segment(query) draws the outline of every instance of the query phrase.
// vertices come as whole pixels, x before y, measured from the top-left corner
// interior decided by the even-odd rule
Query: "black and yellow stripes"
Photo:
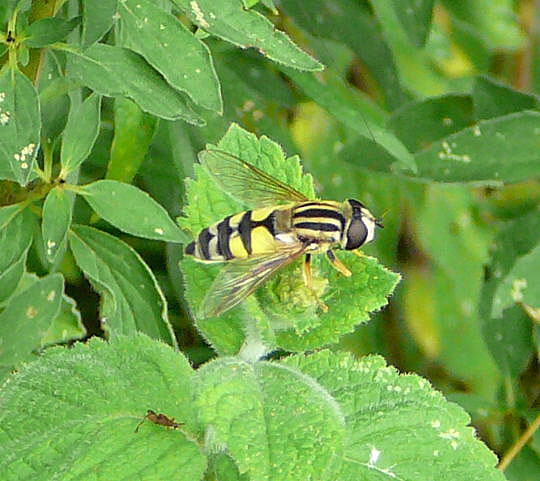
[[[222,262],[234,259],[244,259],[278,250],[284,241],[283,236],[288,237],[285,242],[316,243],[335,244],[341,241],[347,222],[342,210],[342,204],[330,201],[318,202],[313,201],[290,206],[267,208],[246,211],[233,216],[229,216],[207,228],[203,229],[198,236],[196,241],[187,246],[185,254],[192,255],[199,260],[210,262]]]
[[[339,241],[345,229],[346,220],[340,209],[340,204],[328,202],[312,202],[301,204],[293,209],[292,220],[292,227],[298,235],[305,238],[326,239],[335,242]]]
[[[234,259],[244,259],[257,254],[276,251],[276,213],[280,208],[263,208],[243,212],[234,216],[229,216],[207,228],[203,229],[199,234],[196,241],[189,244],[186,248],[186,254],[191,255],[202,261],[213,262],[221,262]]]

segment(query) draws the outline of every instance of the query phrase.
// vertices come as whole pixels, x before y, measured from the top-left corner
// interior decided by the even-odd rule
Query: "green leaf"
[[[50,49],[45,49],[43,53],[43,66],[40,74],[39,89],[39,97],[41,109],[42,138],[50,145],[54,143],[63,131],[67,123],[70,107],[70,99],[68,95],[70,86],[63,73],[63,67],[59,61],[57,53]]]
[[[102,297],[101,312],[102,327],[113,337],[123,334],[132,334],[138,331],[173,345],[176,344],[167,316],[166,302],[153,274],[135,250],[122,241],[110,235],[87,226],[73,226],[69,236],[69,242],[77,264],[91,282],[93,286]]]
[[[165,79],[161,76],[137,54],[127,49],[103,44],[95,44],[82,52],[73,50],[65,51],[70,59],[67,70],[68,75],[83,84],[102,95],[114,97],[121,96],[130,98],[139,105],[141,109],[158,117],[171,120],[182,119],[195,125],[204,125],[203,121],[192,109],[186,98],[167,83]]]
[[[63,135],[61,155],[62,170],[60,174],[60,178],[65,178],[66,175],[77,168],[88,157],[97,138],[100,127],[101,97],[100,95],[93,93],[74,109],[72,107]]]
[[[316,37],[328,38],[347,45],[366,65],[370,73],[381,87],[382,93],[389,107],[394,108],[402,104],[406,99],[406,94],[403,92],[392,52],[380,31],[380,27],[367,6],[355,0],[341,0],[337,9],[335,1],[330,0],[311,2],[308,7],[305,0],[289,0],[281,5],[285,12],[300,26]]]
[[[39,19],[32,23],[26,31],[26,38],[24,39],[24,43],[27,47],[34,48],[41,48],[63,40],[68,34],[80,24],[80,17],[75,17],[68,21],[61,18],[53,17]]]
[[[393,163],[397,163],[401,168],[413,171],[416,170],[414,159],[408,150],[394,134],[369,119],[365,108],[361,109],[358,105],[354,105],[349,97],[355,97],[352,93],[334,86],[330,87],[317,80],[313,74],[304,73],[288,70],[284,71],[294,82],[300,86],[309,97],[352,130],[360,135],[364,139],[352,139],[348,148],[339,153],[345,160],[349,160],[359,166],[381,171],[390,171]],[[358,151],[362,151],[362,157],[357,156]]]
[[[98,2],[87,1],[82,3],[83,12],[83,16],[81,40],[81,44],[83,48],[88,48],[99,40],[109,31],[113,24],[114,16],[117,11],[117,0],[101,0]]]
[[[409,38],[416,46],[420,47],[424,45],[430,31],[434,0],[391,0],[397,16]]]
[[[202,479],[206,468],[206,459],[197,440],[201,435],[192,398],[192,370],[186,358],[166,345],[140,335],[113,339],[109,343],[97,338],[91,339],[88,344],[77,344],[71,348],[49,348],[40,359],[24,366],[10,380],[0,395],[0,472],[4,481],[18,481],[22,480],[45,481],[59,476],[66,481],[88,481],[96,479],[96,472],[103,479],[141,479],[159,481],[172,480],[192,481]],[[149,408],[184,423],[181,429],[172,430],[146,421],[134,432]]]
[[[519,23],[519,19],[514,10],[512,0],[497,0],[495,3],[491,0],[444,0],[443,3],[446,9],[461,20],[468,23],[478,34],[482,36],[489,46],[493,51],[502,50],[514,50],[522,47],[525,40],[525,36]]]
[[[292,356],[281,363],[299,370],[322,385],[339,405],[345,418],[347,438],[342,460],[341,472],[333,478],[345,481],[363,479],[387,479],[425,481],[453,481],[457,479],[481,481],[504,481],[504,475],[495,468],[496,457],[476,436],[466,412],[457,405],[446,401],[441,394],[433,389],[426,380],[416,375],[399,375],[394,368],[387,366],[383,358],[376,356],[369,356],[360,361],[347,354],[324,351],[308,356]]]
[[[516,182],[536,176],[540,166],[540,112],[524,111],[480,122],[476,125],[451,135],[440,141],[434,143],[427,149],[416,154],[419,177],[442,182]],[[530,134],[523,135],[524,131]]]
[[[270,21],[256,11],[244,9],[241,0],[173,0],[186,14],[190,20],[209,33],[243,48],[256,48],[260,53],[268,58],[277,62],[299,70],[322,70],[323,66],[319,62],[296,46],[286,34],[276,29]]]
[[[186,93],[193,102],[205,108],[221,113],[223,108],[219,82],[212,61],[208,47],[191,33],[178,19],[147,0],[125,0],[120,2],[120,7],[119,11],[124,27],[122,32],[125,37],[125,46],[142,55],[156,70],[160,72],[170,85],[177,89]]]
[[[521,313],[516,312],[516,308],[521,311],[522,307],[510,307],[501,318],[493,318],[492,313],[500,309],[494,305],[495,292],[500,291],[499,287],[502,281],[509,278],[510,274],[521,259],[529,254],[537,248],[540,237],[540,217],[535,209],[529,213],[519,217],[505,225],[498,234],[493,244],[491,264],[486,268],[486,278],[480,299],[479,312],[483,322],[483,331],[486,342],[494,358],[503,372],[510,372],[518,375],[522,366],[519,362],[519,352],[517,363],[515,354],[508,352],[524,342],[516,340],[523,331],[525,321],[530,327],[530,321],[522,319]],[[514,342],[513,346],[506,345],[509,341]]]
[[[27,253],[32,241],[33,222],[30,212],[19,205],[13,205],[0,208],[0,304],[12,295],[16,288],[24,272]]]
[[[30,80],[18,70],[5,69],[0,75],[0,178],[15,180],[23,186],[27,184],[33,169],[34,162],[40,143],[40,109],[38,95]]]
[[[267,310],[275,310],[275,314],[283,318],[288,310],[292,315],[287,323],[294,325],[276,333],[276,344],[284,349],[297,352],[314,349],[337,342],[340,337],[353,331],[355,327],[368,321],[371,312],[379,310],[388,303],[388,298],[400,280],[399,275],[384,268],[374,258],[366,257],[360,259],[353,254],[339,252],[338,256],[352,273],[352,277],[347,278],[340,274],[323,258],[318,264],[318,278],[327,281],[322,299],[329,307],[328,312],[318,312],[316,317],[310,312],[311,316],[302,315],[298,308],[291,307],[301,303],[301,296],[308,296],[304,289],[300,266],[297,266],[296,272],[286,272],[280,277],[270,281],[267,290],[263,293],[275,295],[268,296],[273,302]]]
[[[413,101],[394,111],[388,123],[388,127],[392,130],[411,152],[416,152],[428,147],[435,141],[439,140],[466,128],[474,124],[473,103],[470,95],[448,94],[437,97],[431,97],[423,100]]]
[[[540,243],[528,253],[519,258],[515,263],[510,271],[501,281],[498,285],[494,295],[491,317],[498,318],[502,316],[503,310],[511,306],[515,303],[524,304],[535,309],[540,308],[540,284],[538,281],[538,274],[540,271]]]
[[[32,352],[42,346],[41,342],[60,309],[64,285],[63,278],[60,274],[52,274],[34,282],[25,290],[10,299],[5,309],[0,314],[0,364],[4,366],[15,365],[32,357]]]
[[[477,119],[489,119],[524,110],[539,110],[540,106],[540,97],[535,95],[522,93],[489,77],[478,77],[475,81],[472,95]]]
[[[44,250],[49,262],[53,263],[58,253],[60,248],[65,241],[69,229],[71,224],[73,203],[72,196],[60,187],[54,187],[48,194],[43,205],[42,222],[42,231]]]
[[[138,171],[147,153],[153,138],[157,121],[155,117],[144,113],[135,103],[128,99],[118,97],[114,101],[114,135],[107,171],[105,178],[130,183]]]
[[[250,364],[231,358],[222,358],[207,364],[197,372],[197,408],[202,422],[213,427],[217,442],[225,444],[238,466],[240,472],[248,474],[250,479],[270,480],[317,479],[322,481],[335,479],[339,465],[336,461],[341,455],[344,440],[343,419],[340,408],[321,386],[297,370],[273,363],[261,362]]]
[[[50,345],[67,342],[84,338],[87,334],[86,328],[82,322],[81,315],[77,308],[75,301],[71,298],[64,294],[59,312],[51,324],[48,330],[41,341],[43,345]]]
[[[97,214],[124,232],[134,235],[151,239],[173,242],[186,243],[189,239],[170,218],[165,209],[155,201],[145,192],[132,185],[112,180],[100,180],[84,186],[83,196]]]
[[[267,345],[284,347],[291,350],[311,349],[335,341],[342,335],[351,331],[359,323],[368,319],[367,313],[383,307],[400,277],[386,270],[371,259],[357,259],[354,255],[342,256],[353,272],[353,280],[340,277],[325,260],[315,265],[314,270],[316,287],[322,294],[322,300],[330,306],[329,313],[319,314],[311,294],[304,285],[298,263],[282,270],[255,294],[259,305],[252,299],[217,319],[196,320],[199,328],[212,345],[221,353],[236,353],[245,340],[245,324],[249,319],[253,320]],[[302,174],[301,166],[297,158],[286,159],[279,145],[265,137],[258,138],[233,125],[218,145],[219,149],[240,157],[280,180],[302,192],[309,198],[315,198],[311,176]],[[196,236],[200,230],[225,217],[243,211],[243,206],[217,187],[207,171],[197,164],[195,170],[196,181],[188,179],[186,183],[187,202],[184,211],[186,217],[179,219],[180,225]],[[220,266],[207,266],[187,258],[180,263],[186,280],[187,300],[196,312]]]

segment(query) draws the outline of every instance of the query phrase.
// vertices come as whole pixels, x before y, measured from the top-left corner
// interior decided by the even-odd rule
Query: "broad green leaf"
[[[141,479],[159,481],[173,480],[192,481],[202,479],[206,468],[206,460],[198,441],[200,432],[192,398],[192,370],[186,358],[166,345],[140,335],[113,339],[108,343],[94,337],[86,344],[76,344],[70,349],[59,347],[49,349],[36,361],[23,366],[0,393],[0,472],[4,481],[46,481],[59,477],[66,481],[91,481],[98,477],[104,479]],[[171,429],[146,421],[134,432],[149,408],[184,423],[181,429]]]
[[[255,48],[263,55],[274,61],[299,70],[322,70],[323,66],[319,62],[296,46],[286,34],[276,29],[268,19],[254,10],[244,10],[241,0],[173,0],[179,6],[194,23],[207,32],[243,48]]]
[[[64,285],[63,278],[60,274],[52,274],[36,281],[21,293],[11,298],[6,307],[0,314],[0,365],[9,366],[31,359],[33,351],[42,347],[42,340],[51,324],[58,314],[61,304]]]
[[[381,171],[390,171],[392,164],[396,163],[403,169],[414,171],[416,170],[414,159],[408,150],[394,134],[368,118],[366,109],[361,109],[358,101],[355,106],[348,97],[353,97],[352,92],[348,92],[343,88],[341,92],[336,88],[331,88],[318,80],[313,74],[298,72],[287,70],[286,74],[297,84],[302,88],[304,92],[322,107],[355,132],[359,134],[363,139],[352,139],[349,149],[353,152],[362,152],[361,156],[353,156],[345,152],[340,153],[344,159],[352,161],[358,166]]]
[[[409,103],[394,111],[387,125],[406,146],[412,152],[416,152],[430,146],[432,142],[439,140],[468,127],[475,123],[473,112],[473,102],[469,95],[450,94],[442,96],[428,98]]]
[[[534,309],[540,309],[540,284],[538,281],[538,275],[540,271],[540,243],[528,253],[519,258],[515,263],[510,271],[501,281],[498,285],[494,295],[491,317],[498,318],[502,316],[503,310],[511,306],[516,303],[524,304]]]
[[[276,334],[277,345],[284,349],[297,352],[314,349],[337,342],[341,336],[354,331],[355,327],[368,321],[372,312],[380,309],[388,303],[388,297],[393,291],[400,279],[399,275],[382,267],[376,259],[367,256],[361,259],[350,253],[339,252],[337,255],[353,274],[349,279],[339,273],[323,258],[318,264],[318,273],[319,281],[324,283],[322,300],[329,306],[328,312],[313,312],[313,307],[302,313],[302,307],[310,297],[303,283],[302,273],[299,264],[295,270],[289,268],[281,276],[269,281],[268,286],[260,295],[266,311],[281,318],[282,323],[289,312],[289,321]]]
[[[403,91],[400,82],[393,55],[380,31],[380,27],[374,18],[368,7],[355,0],[341,0],[338,5],[334,0],[322,0],[308,4],[303,0],[288,0],[281,5],[285,12],[300,26],[316,37],[328,38],[346,44],[367,66],[371,74],[381,86],[382,94],[390,108],[394,108],[402,104],[406,99],[406,95]]]
[[[113,338],[123,334],[132,334],[138,331],[173,345],[176,344],[167,316],[166,302],[153,274],[135,250],[122,241],[110,235],[87,226],[73,226],[69,236],[69,242],[77,264],[102,297],[101,312],[102,328]]]
[[[516,340],[516,335],[522,331],[524,321],[515,309],[521,310],[521,307],[512,307],[499,319],[491,317],[498,309],[494,304],[494,298],[502,281],[508,278],[514,267],[519,261],[537,248],[540,237],[540,218],[536,209],[507,223],[501,230],[493,243],[491,263],[486,267],[486,279],[482,291],[479,313],[483,321],[483,331],[486,342],[494,358],[503,372],[510,372],[516,375],[521,366],[519,362],[515,363],[515,356],[508,351],[513,348],[507,346],[508,341],[514,342],[514,348],[523,342]],[[511,322],[514,318],[516,326]]]
[[[203,121],[192,109],[186,98],[172,87],[139,55],[127,49],[103,44],[95,44],[83,52],[72,50],[66,51],[70,61],[67,68],[67,75],[102,95],[114,97],[121,96],[130,98],[139,105],[141,109],[158,117],[171,120],[182,119],[195,125],[203,125]]]
[[[188,238],[171,219],[164,208],[155,201],[145,192],[132,185],[112,180],[100,180],[84,186],[83,196],[97,214],[121,230],[130,234],[151,239],[182,243],[187,242]]]
[[[260,362],[249,364],[233,358],[221,358],[206,365],[197,372],[196,384],[197,394],[197,408],[202,422],[213,427],[217,442],[226,445],[230,454],[235,460],[241,473],[247,473],[250,479],[269,480],[318,479],[322,481],[336,479],[344,441],[343,416],[340,408],[322,387],[311,378],[303,375],[297,370],[274,363]]]
[[[6,68],[0,75],[0,178],[14,180],[24,186],[28,181],[32,172],[34,162],[40,143],[40,109],[38,95],[30,80],[18,70],[13,71]]]
[[[109,30],[113,26],[114,16],[117,11],[117,0],[100,0],[99,2],[89,1],[82,2],[83,14],[81,44],[83,48],[88,48],[102,38]]]
[[[123,34],[125,38],[125,46],[143,56],[167,81],[173,87],[186,93],[193,102],[205,108],[221,113],[223,108],[219,82],[212,61],[208,47],[200,40],[196,38],[177,18],[161,9],[149,0],[121,0],[119,11],[123,24]]]
[[[106,178],[130,183],[138,171],[148,151],[154,135],[157,119],[153,116],[144,113],[135,103],[128,99],[118,97],[114,101],[114,135],[107,171]]]
[[[84,338],[87,334],[86,328],[82,322],[81,315],[77,308],[75,301],[64,293],[59,313],[55,318],[41,341],[43,345],[49,345],[67,342]]]
[[[25,264],[27,253],[32,241],[33,224],[30,212],[26,209],[22,210],[20,205],[13,205],[0,208],[0,304],[9,298],[15,290],[24,272]]]
[[[419,177],[442,182],[516,182],[536,176],[540,167],[540,113],[525,111],[478,122],[479,123],[434,143],[428,148],[415,154]]]
[[[279,273],[255,294],[258,304],[252,297],[244,304],[216,319],[197,320],[199,328],[220,353],[234,353],[246,338],[242,326],[249,320],[255,322],[264,342],[271,346],[276,344],[290,350],[310,349],[336,341],[340,336],[351,331],[359,323],[368,319],[367,313],[382,307],[398,281],[398,276],[386,270],[372,259],[358,259],[352,255],[340,255],[353,271],[353,279],[341,278],[325,260],[315,265],[315,286],[331,310],[323,315],[319,312],[311,294],[303,284],[299,263],[295,263]],[[218,145],[219,149],[240,157],[304,193],[310,198],[314,198],[313,182],[310,176],[303,175],[297,158],[286,159],[279,146],[266,137],[258,138],[233,125]],[[196,236],[200,230],[228,215],[241,212],[243,207],[215,184],[208,173],[200,166],[195,167],[196,180],[188,180],[186,185],[187,203],[180,224]],[[220,266],[207,266],[187,258],[181,264],[186,280],[187,300],[196,312]]]
[[[540,110],[540,97],[530,94],[526,94],[513,89],[510,87],[488,77],[478,77],[475,82],[472,94],[474,104],[475,112],[477,119],[489,119],[524,110]]]
[[[531,359],[535,357],[535,353],[531,325],[531,319],[521,305],[512,305],[504,310],[500,317],[492,317],[485,325],[484,335],[487,346],[490,348],[491,354],[501,372],[507,376],[511,376],[516,382],[526,369]],[[501,284],[498,284],[496,294],[500,291]]]
[[[464,186],[431,185],[425,190],[423,199],[415,202],[416,217],[415,221],[417,242],[431,262],[428,278],[428,293],[410,291],[408,304],[419,304],[415,311],[433,303],[432,310],[427,309],[425,320],[407,318],[407,325],[416,325],[415,339],[428,328],[422,326],[433,326],[435,341],[439,346],[433,357],[441,361],[450,373],[470,386],[470,390],[491,399],[495,394],[499,377],[496,367],[484,342],[477,307],[480,300],[485,267],[492,239],[491,234],[483,222],[479,222],[475,215],[475,202],[473,194]]]
[[[322,351],[308,356],[294,356],[286,359],[281,363],[297,369],[321,384],[336,401],[344,415],[347,433],[346,444],[343,455],[341,472],[333,478],[345,481],[362,479],[375,480],[453,481],[460,479],[471,481],[504,481],[504,475],[495,468],[497,457],[476,437],[474,428],[469,426],[470,418],[462,408],[445,400],[441,394],[433,389],[427,380],[413,374],[399,375],[394,368],[387,366],[383,358],[372,355],[359,361],[347,354]]]
[[[28,47],[33,48],[41,48],[63,40],[70,32],[78,26],[80,22],[80,18],[76,17],[68,21],[61,18],[53,17],[39,19],[32,23],[26,31],[25,34],[24,44]]]
[[[62,170],[60,175],[61,179],[74,170],[88,157],[97,138],[100,128],[101,96],[97,94],[93,93],[84,100],[84,102],[71,111],[63,134],[61,154],[61,158]]]
[[[434,0],[392,0],[393,8],[396,10],[396,14],[409,38],[415,45],[420,47],[424,45],[428,36],[430,30]]]
[[[71,224],[73,203],[72,200],[72,195],[60,187],[54,187],[48,194],[43,205],[42,222],[42,233],[45,253],[49,262],[53,263],[59,251],[59,249],[66,240],[67,233]]]

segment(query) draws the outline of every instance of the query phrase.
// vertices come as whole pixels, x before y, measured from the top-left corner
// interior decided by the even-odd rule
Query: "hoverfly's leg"
[[[328,312],[328,306],[321,301],[318,296],[313,287],[313,280],[311,266],[311,254],[306,254],[303,266],[304,279],[306,287],[307,287],[313,296],[319,307],[323,312]]]
[[[357,256],[361,258],[365,257],[365,254],[361,251],[358,249],[356,250],[352,250],[351,252]]]
[[[348,268],[336,257],[332,250],[328,249],[330,250],[327,250],[327,255],[330,262],[334,268],[347,277],[350,277],[352,274]]]

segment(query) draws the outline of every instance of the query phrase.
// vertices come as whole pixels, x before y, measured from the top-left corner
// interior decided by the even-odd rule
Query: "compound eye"
[[[362,220],[353,218],[350,224],[349,228],[347,232],[347,243],[345,247],[346,250],[352,250],[356,249],[365,243],[368,234],[368,230],[366,226]]]

